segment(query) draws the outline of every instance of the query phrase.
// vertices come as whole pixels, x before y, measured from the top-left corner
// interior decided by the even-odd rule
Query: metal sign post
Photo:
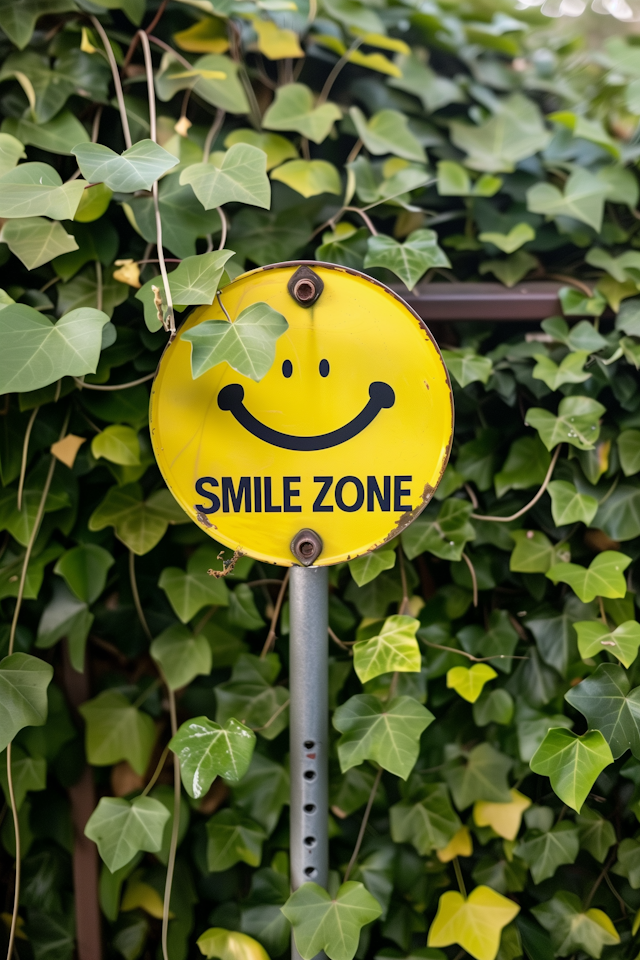
[[[418,315],[388,287],[356,271],[327,263],[281,263],[242,275],[223,288],[224,308],[219,302],[193,311],[163,355],[151,396],[150,429],[155,455],[168,487],[188,515],[215,541],[264,562],[290,567],[290,651],[291,883],[294,890],[309,881],[328,887],[328,566],[363,556],[400,534],[430,500],[446,467],[452,438],[453,416],[451,389],[445,365],[435,342]],[[191,340],[182,334],[200,324],[234,322],[247,307],[264,303],[287,321],[275,347],[275,362],[259,381],[243,375],[223,361],[196,378],[191,371]],[[293,960],[300,958],[293,944]]]

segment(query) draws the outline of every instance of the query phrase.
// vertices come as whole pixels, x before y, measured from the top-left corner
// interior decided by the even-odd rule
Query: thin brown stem
[[[218,606],[213,604],[209,609],[203,616],[194,628],[194,635],[197,636],[208,622],[216,611],[218,610]]]
[[[453,865],[460,892],[465,900],[467,896],[466,889],[459,862],[458,858],[457,856],[453,858]]]
[[[290,572],[290,568],[288,568],[282,581],[271,620],[269,631],[259,658],[264,659],[267,655],[276,636],[276,628],[287,587],[289,582]]]
[[[461,655],[471,661],[479,663],[490,661],[495,659],[512,660],[510,659],[526,660],[530,657],[513,655],[504,655],[502,654],[479,658],[463,650],[444,645],[438,644],[420,637],[421,642],[430,647],[452,653]]]
[[[154,17],[149,25],[144,31],[148,36],[158,23],[162,16],[167,6],[167,0],[162,0],[162,1]],[[139,40],[139,34],[137,31],[131,42],[123,64],[123,70],[127,68],[137,47]]]
[[[103,385],[87,383],[74,376],[74,380],[79,389],[85,389],[101,391],[114,391],[131,388],[155,378],[155,371],[138,379],[124,384]]]
[[[290,699],[287,699],[274,713],[265,724],[259,727],[250,727],[255,732],[259,732],[264,730],[268,728],[277,718],[290,704]]]
[[[556,448],[544,480],[539,490],[528,504],[512,515],[507,517],[478,515],[473,512],[470,517],[477,520],[508,523],[517,519],[533,507],[543,495],[546,490],[549,483],[559,456],[561,445],[559,444]]]
[[[466,553],[463,551],[461,555],[469,570],[472,582],[473,598],[473,603],[474,607],[478,607],[478,586],[476,573],[472,562]]]
[[[117,102],[119,108],[125,145],[128,150],[132,145],[132,141],[121,81],[118,68],[110,41],[104,29],[99,21],[95,16],[91,16],[91,21],[100,36],[106,51],[110,66],[113,78]]]
[[[220,291],[217,291],[216,294],[219,304],[228,322],[231,323],[231,319],[222,301]]]
[[[378,236],[378,232],[367,214],[363,209],[357,207],[347,206],[343,208],[344,212],[353,212],[359,215],[365,223],[367,227],[370,231],[373,236]]]
[[[221,221],[221,237],[219,245],[218,250],[223,250],[225,246],[227,237],[228,229],[228,222],[225,214],[222,207],[216,208]]]
[[[32,429],[40,406],[36,406],[33,411],[28,422],[23,443],[22,457],[17,496],[17,507],[18,511],[22,511],[22,500],[26,471],[28,456],[28,448]]]
[[[350,56],[363,42],[363,38],[358,36],[351,46],[345,53],[336,63],[330,72],[318,98],[317,105],[323,104],[327,99],[332,88],[337,78],[344,67],[349,61]]]
[[[145,634],[150,642],[154,639],[150,631],[141,603],[137,583],[135,567],[135,553],[130,549],[129,552],[129,571],[131,588],[135,607],[141,625]]]
[[[202,162],[207,163],[210,155],[211,149],[216,139],[225,117],[225,111],[219,108],[218,108],[213,122],[207,134],[203,148],[203,155]]]
[[[472,504],[474,510],[478,510],[479,503],[475,492],[469,483],[465,483],[464,488]]]
[[[151,778],[142,792],[141,796],[147,796],[155,784],[165,764],[169,751],[169,745],[167,744],[163,750],[157,765]]]
[[[174,776],[174,803],[172,828],[163,903],[162,929],[161,940],[162,944],[163,960],[169,960],[168,949],[168,933],[170,902],[177,847],[180,818],[181,789],[180,774],[180,765],[178,756],[175,752],[173,756]],[[177,718],[175,693],[167,686],[172,737],[177,734]]]
[[[584,910],[586,911],[589,907],[596,892],[602,881],[607,874],[617,855],[617,845],[613,852],[608,859],[599,875],[593,885],[584,902]]]
[[[7,760],[7,776],[9,796],[14,828],[16,852],[14,899],[7,955],[7,960],[11,960],[14,949],[19,909],[19,903],[21,879],[21,849],[18,813],[16,806],[12,772],[12,745],[10,741],[6,748]]]
[[[347,882],[353,868],[356,864],[365,833],[371,811],[380,782],[383,770],[379,767],[369,796],[354,849],[345,873],[343,882]]]
[[[98,141],[100,126],[103,110],[103,106],[99,105],[95,113],[92,126],[91,141],[92,143],[96,143]]]
[[[346,651],[348,651],[351,656],[353,656],[353,653],[350,647],[335,634],[331,627],[328,627],[328,633],[331,639],[341,648]]]
[[[150,42],[169,53],[189,71],[193,70],[193,64],[192,64],[167,43],[152,35],[148,34],[148,38]]]
[[[345,162],[345,166],[347,166],[354,161],[360,152],[363,146],[363,142],[359,137],[349,154]]]

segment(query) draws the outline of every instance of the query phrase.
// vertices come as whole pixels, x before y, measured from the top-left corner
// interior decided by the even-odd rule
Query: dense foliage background
[[[292,920],[303,956],[452,958],[636,957],[640,888],[640,689],[636,559],[640,553],[640,214],[637,209],[640,103],[640,43],[616,33],[595,46],[504,0],[197,0],[145,5],[144,0],[4,0],[0,5],[0,194],[2,285],[0,296],[0,626],[1,866],[1,937],[17,957],[48,960],[155,957],[277,958],[288,952]],[[152,459],[147,423],[149,383],[180,307],[212,302],[216,289],[247,268],[294,257],[346,264],[411,289],[419,280],[560,279],[563,314],[528,332],[466,324],[447,330],[443,347],[454,385],[457,422],[451,463],[433,502],[395,545],[331,570],[331,898],[311,888],[288,902],[288,611],[284,573],[243,558],[223,576],[219,548],[175,506]]]

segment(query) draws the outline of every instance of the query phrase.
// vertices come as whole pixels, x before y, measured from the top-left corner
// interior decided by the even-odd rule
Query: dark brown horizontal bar
[[[499,283],[436,283],[418,284],[411,293],[399,286],[394,286],[394,290],[428,323],[432,321],[538,321],[562,312],[557,291],[564,285],[558,282],[535,281],[519,283],[510,289]]]

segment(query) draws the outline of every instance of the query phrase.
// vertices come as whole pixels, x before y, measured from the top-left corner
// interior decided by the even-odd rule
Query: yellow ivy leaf
[[[382,34],[375,33],[371,33],[352,27],[350,31],[355,36],[361,37],[364,44],[400,53],[406,56],[410,55],[411,49],[405,42],[399,39],[388,37]]]
[[[403,75],[399,67],[382,54],[378,53],[367,54],[363,53],[359,50],[354,50],[348,56],[349,62],[359,65],[396,78],[401,78]]]
[[[54,457],[71,469],[73,466],[78,452],[82,444],[85,442],[86,438],[77,436],[72,434],[67,434],[63,440],[58,441],[51,446],[51,452]]]
[[[486,886],[482,885],[474,889],[466,900],[458,891],[448,891],[441,896],[436,916],[429,931],[427,945],[431,947],[444,947],[457,944],[477,960],[494,960],[498,952],[502,930],[513,920],[520,910],[518,905]]]
[[[471,703],[475,702],[480,695],[485,684],[496,677],[497,673],[487,664],[475,664],[470,668],[460,666],[449,669],[446,676],[448,688],[452,688],[464,699]]]
[[[339,172],[334,165],[324,160],[303,160],[299,159],[286,162],[271,173],[272,179],[281,181],[306,198],[324,193],[341,194],[341,184]]]
[[[234,931],[230,931],[220,928],[210,928],[198,938],[197,944],[202,954],[208,958],[219,958],[219,960],[269,960],[268,955],[260,943],[246,934]]]
[[[197,77],[209,80],[223,80],[227,78],[227,74],[223,71],[203,68],[199,69],[195,69],[183,71],[179,73],[174,73],[171,75],[172,79]]]
[[[29,940],[24,930],[24,920],[22,917],[18,916],[16,923],[16,928],[15,935],[16,939]],[[0,918],[8,930],[10,930],[12,923],[12,913],[4,912],[0,914]]]
[[[462,826],[452,838],[446,846],[436,852],[437,858],[443,863],[449,862],[459,856],[468,857],[472,855],[473,849],[472,838],[468,827]]]
[[[632,929],[632,936],[635,936],[640,928],[640,909],[636,915],[633,922]]]
[[[600,926],[604,930],[613,938],[616,943],[620,943],[620,937],[613,923],[607,914],[601,910],[596,908],[592,908],[584,912],[584,916],[588,917],[593,922]]]
[[[226,52],[229,47],[229,43],[224,22],[214,17],[205,17],[204,19],[194,24],[189,28],[173,35],[174,40],[179,48],[189,52],[198,53],[212,53],[221,54]]]
[[[155,888],[141,881],[132,879],[128,884],[122,901],[121,910],[128,911],[140,908],[147,912],[151,916],[157,919],[162,919],[163,913],[163,902],[162,898]],[[174,914],[170,912],[169,916],[173,918]]]
[[[91,42],[89,37],[89,33],[86,27],[81,27],[81,41],[80,50],[85,53],[90,54],[96,53],[97,49]]]
[[[116,260],[115,265],[119,268],[113,272],[113,279],[139,289],[141,285],[139,277],[140,271],[138,264],[132,259],[126,259],[124,260]]]
[[[297,34],[292,30],[279,28],[272,20],[265,20],[255,19],[252,24],[258,35],[258,50],[270,60],[277,60],[289,58],[303,58],[304,53],[300,46]]]
[[[622,300],[631,297],[636,296],[638,292],[638,285],[632,281],[628,280],[622,283],[609,276],[605,276],[598,281],[597,288],[605,297],[609,305],[614,312],[618,312]]]
[[[507,840],[514,840],[518,833],[524,811],[531,805],[531,800],[514,789],[510,789],[512,800],[507,803],[500,803],[481,801],[476,802],[473,809],[473,815],[476,825],[480,827],[490,826],[497,834]]]
[[[192,123],[184,114],[175,124],[173,128],[178,135],[182,137],[187,137],[188,132],[192,125]]]

